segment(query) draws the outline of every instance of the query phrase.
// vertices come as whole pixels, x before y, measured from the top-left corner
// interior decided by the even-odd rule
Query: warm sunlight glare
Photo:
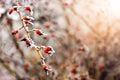
[[[118,16],[120,13],[120,0],[109,0],[110,4],[110,12],[113,14]]]

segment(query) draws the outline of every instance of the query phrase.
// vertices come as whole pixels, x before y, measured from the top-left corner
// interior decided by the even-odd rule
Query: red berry
[[[31,11],[31,7],[30,6],[26,6],[25,9],[27,11]]]
[[[77,72],[75,68],[74,67],[71,71],[71,73],[76,74]]]
[[[56,75],[55,74],[55,72],[52,72],[52,76]]]
[[[28,47],[32,46],[31,45],[29,40],[26,40],[25,42],[27,46]]]
[[[8,12],[9,12],[9,14],[13,13],[14,12],[14,8],[10,8]]]
[[[52,47],[48,46],[44,48],[44,53],[48,53],[51,49],[51,48]]]
[[[74,76],[73,79],[74,80],[78,80],[78,78]]]
[[[28,40],[26,40],[26,45],[29,45],[30,43],[30,41]]]
[[[26,20],[27,20],[27,16],[24,16],[23,19]]]
[[[36,34],[39,34],[37,35],[41,34],[41,31],[39,29],[37,29],[35,30]]]
[[[28,24],[29,23],[28,20],[23,21],[26,23],[24,24]]]
[[[25,67],[23,68],[28,68],[29,67],[29,63],[27,62],[25,62],[23,66]]]
[[[86,78],[86,74],[84,73],[82,73],[81,76],[82,79],[85,79]]]
[[[49,67],[45,64],[43,65],[42,66],[43,71],[44,70],[48,68]]]
[[[14,12],[14,8],[10,8],[8,12],[9,12],[9,14],[13,13]]]
[[[101,71],[106,67],[104,66],[106,65],[102,64],[100,65],[99,66],[99,71]]]
[[[76,69],[79,65],[78,64],[74,64],[74,66]]]
[[[12,33],[12,35],[14,35],[18,33],[18,30],[13,30]]]

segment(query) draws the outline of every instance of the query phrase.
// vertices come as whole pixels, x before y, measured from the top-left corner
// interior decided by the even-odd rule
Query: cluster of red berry
[[[42,62],[42,68],[48,75],[48,73],[51,69],[49,67],[45,62],[44,59],[46,58],[44,58],[42,53],[41,52],[42,49],[44,53],[49,55],[52,56],[55,52],[51,46],[37,46],[35,45],[33,40],[31,38],[29,34],[30,32],[34,32],[36,34],[40,36],[42,36],[47,35],[41,31],[43,30],[37,29],[29,30],[27,27],[28,23],[29,24],[33,25],[32,20],[33,22],[34,18],[30,16],[25,15],[23,16],[21,15],[20,8],[24,8],[24,10],[30,12],[31,14],[32,10],[31,6],[19,6],[19,4],[16,5],[18,6],[13,6],[13,7],[9,9],[8,13],[11,14],[14,12],[17,12],[20,18],[22,25],[22,27],[18,29],[16,29],[12,31],[12,35],[15,35],[19,33],[21,29],[25,29],[23,30],[25,31],[27,36],[22,37],[21,41],[26,42],[24,43],[28,46],[26,47],[34,48],[38,53],[39,55],[40,53],[40,57]]]

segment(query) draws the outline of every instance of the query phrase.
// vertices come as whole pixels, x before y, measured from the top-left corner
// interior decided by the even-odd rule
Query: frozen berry
[[[25,6],[25,10],[27,11],[31,11],[31,7],[29,6]]]
[[[51,47],[50,46],[46,46],[44,49],[44,53],[48,53],[51,49]]]
[[[48,68],[49,67],[45,64],[43,65],[42,66],[43,71],[44,70]]]
[[[12,33],[12,35],[16,35],[18,32],[18,30],[13,30]]]
[[[9,14],[13,13],[14,12],[14,8],[10,8],[8,12],[9,12]]]

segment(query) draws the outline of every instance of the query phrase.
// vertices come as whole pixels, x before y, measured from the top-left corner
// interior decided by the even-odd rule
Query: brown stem
[[[27,31],[27,29],[25,27],[23,20],[22,20],[22,17],[21,14],[19,10],[17,11],[18,14],[22,25],[22,27],[20,29],[22,29],[23,28],[26,33],[28,38],[30,38],[30,34],[29,34],[29,31]],[[37,51],[37,53],[39,54],[40,58],[44,60],[44,57],[42,55],[41,51],[38,48],[35,48],[36,51]],[[18,0],[17,1],[16,4],[17,6],[19,6]],[[31,39],[30,40],[31,40]],[[32,42],[32,41],[31,41]]]
[[[22,17],[20,11],[17,11],[20,18],[22,25],[22,29],[23,27],[26,33],[28,38],[30,38],[29,32],[27,30],[24,25],[24,23],[22,19]]]

